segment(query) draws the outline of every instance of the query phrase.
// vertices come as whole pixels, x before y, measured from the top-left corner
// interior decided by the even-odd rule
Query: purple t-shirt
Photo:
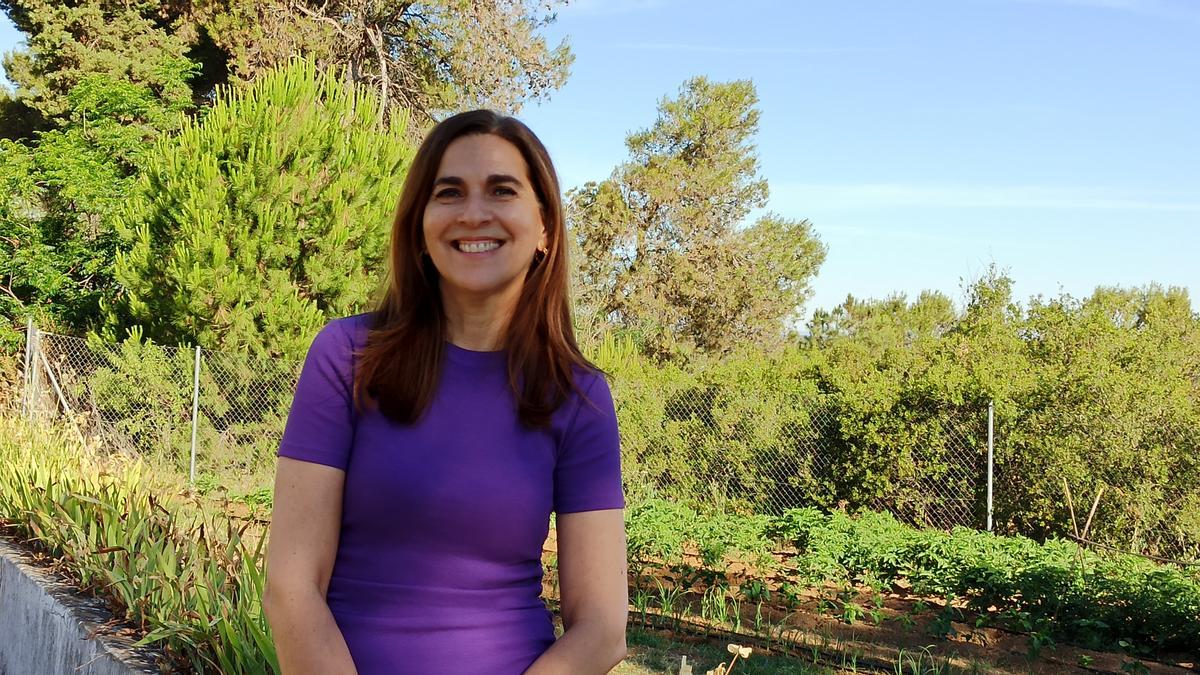
[[[473,352],[447,343],[440,381],[430,406],[415,425],[396,425],[375,409],[359,416],[352,406],[353,351],[364,346],[372,315],[362,314],[329,322],[316,336],[306,357],[278,455],[340,468],[346,472],[338,549],[326,599],[361,675],[404,673],[504,675],[523,673],[554,641],[552,618],[541,599],[541,554],[551,514],[623,508],[618,430],[609,386],[601,375],[579,369],[575,377],[591,404],[574,394],[554,413],[550,428],[533,430],[521,426],[507,381],[505,352]]]

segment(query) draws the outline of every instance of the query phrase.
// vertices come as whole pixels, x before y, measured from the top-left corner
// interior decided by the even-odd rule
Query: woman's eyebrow
[[[516,177],[506,174],[491,174],[486,178],[486,183],[490,185],[505,183],[513,183],[522,186],[522,182]],[[434,187],[441,185],[463,186],[466,182],[461,177],[455,176],[440,176],[434,180]]]
[[[488,184],[508,183],[514,183],[518,185],[523,184],[519,179],[513,176],[505,174],[493,174],[488,176],[487,181]]]

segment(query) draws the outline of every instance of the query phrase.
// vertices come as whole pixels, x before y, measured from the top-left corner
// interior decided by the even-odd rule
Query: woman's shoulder
[[[589,362],[585,364],[573,364],[571,368],[575,391],[584,393],[586,395],[593,390],[600,388],[608,390],[608,381],[605,373]]]
[[[309,358],[316,356],[329,359],[348,361],[366,345],[367,335],[372,325],[374,314],[369,312],[331,319],[318,331],[309,348]]]
[[[365,344],[367,335],[374,325],[375,312],[365,312],[352,315],[330,319],[322,329],[321,333],[328,333],[336,336],[344,342],[348,342],[357,348]]]
[[[604,373],[590,364],[584,365],[572,365],[573,386],[568,398],[568,405],[563,406],[571,411],[570,417],[574,418],[582,413],[611,410],[613,406],[612,395],[608,379]]]

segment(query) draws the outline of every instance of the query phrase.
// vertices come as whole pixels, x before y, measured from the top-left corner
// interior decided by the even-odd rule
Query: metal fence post
[[[40,355],[40,332],[35,327],[32,332],[30,355],[30,368],[29,409],[28,420],[34,420],[40,411],[41,359],[37,357]]]
[[[189,484],[194,487],[195,481],[196,448],[198,417],[199,380],[201,353],[201,348],[197,345],[195,349],[194,381],[193,390],[192,424],[191,437]]]
[[[26,332],[24,354],[24,362],[22,396],[22,417],[29,420],[31,405],[31,386],[32,380],[30,371],[33,334],[34,329],[32,316],[27,318]]]
[[[988,414],[987,472],[987,531],[991,532],[993,529],[993,487],[994,465],[994,401],[989,401]]]

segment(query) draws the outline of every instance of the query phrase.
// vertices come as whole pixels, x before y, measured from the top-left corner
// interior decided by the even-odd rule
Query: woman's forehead
[[[440,161],[437,177],[454,176],[465,179],[472,178],[484,179],[491,175],[510,175],[523,179],[529,179],[529,167],[517,146],[505,139],[492,134],[474,134],[457,138],[448,145]]]

